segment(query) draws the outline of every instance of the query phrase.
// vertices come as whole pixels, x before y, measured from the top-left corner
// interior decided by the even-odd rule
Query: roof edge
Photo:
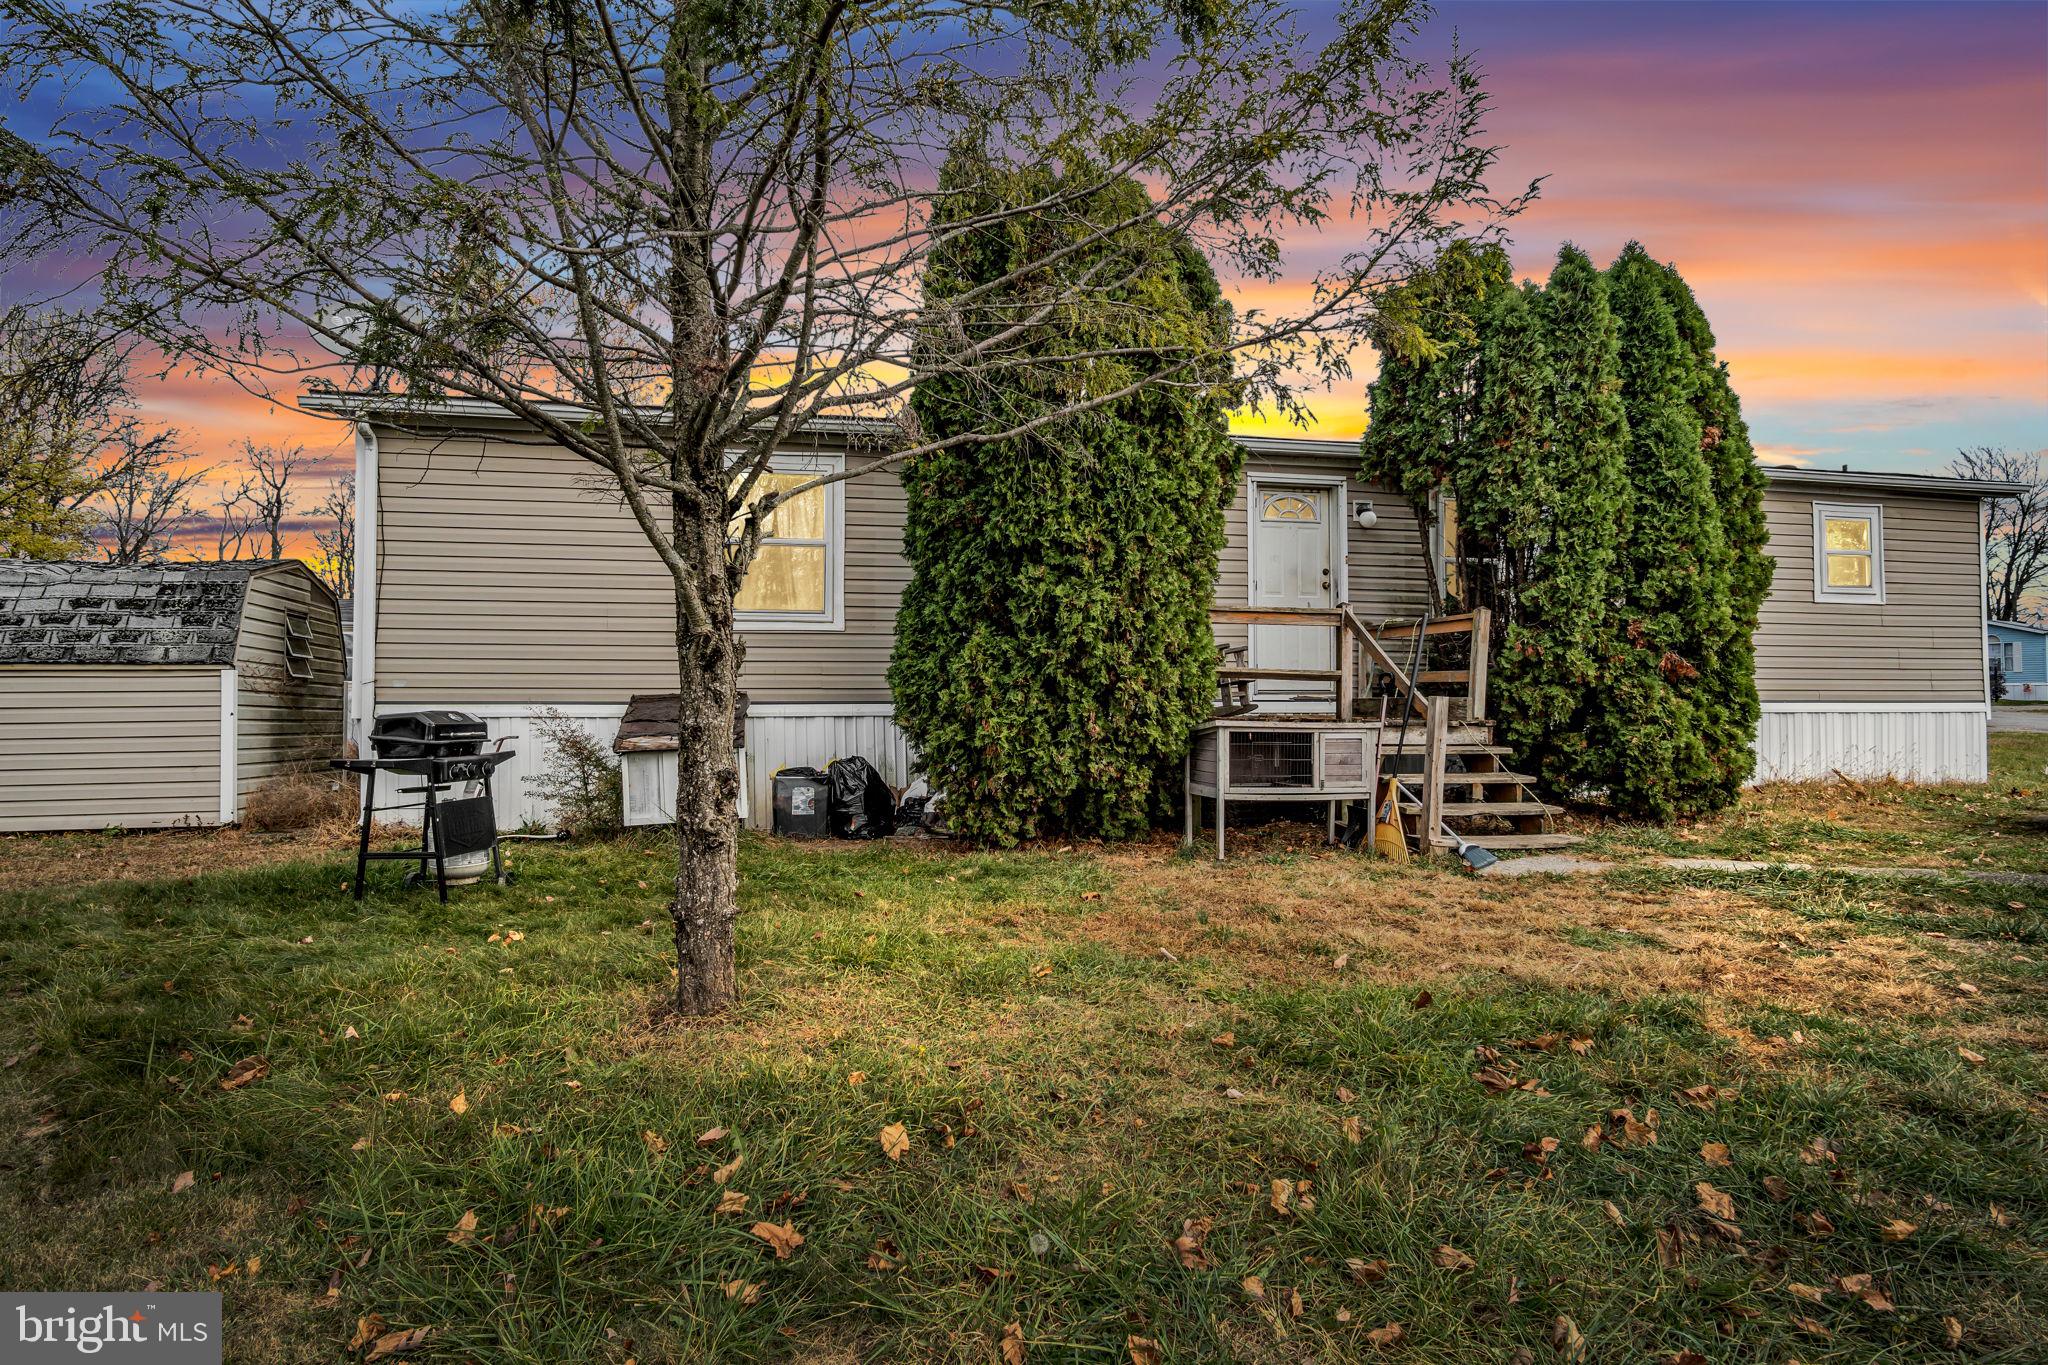
[[[1950,497],[1979,497],[2018,496],[2028,491],[2028,485],[1996,480],[1969,479],[1943,475],[1929,475],[1817,469],[1808,467],[1763,465],[1762,470],[1771,482],[1792,485],[1846,487]]]

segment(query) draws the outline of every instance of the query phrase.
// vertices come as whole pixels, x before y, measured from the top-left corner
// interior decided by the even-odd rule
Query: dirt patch
[[[107,834],[0,835],[0,892],[77,886],[106,881],[156,881],[311,859],[354,850],[355,832],[349,820],[331,820],[313,827],[281,833],[259,833],[237,829],[174,829]]]
[[[1111,853],[1103,859],[1119,878],[1114,911],[1082,920],[1077,931],[1132,954],[1219,958],[1276,982],[1335,972],[1336,956],[1349,955],[1344,971],[1389,984],[1474,974],[1561,989],[1596,987],[1628,997],[1686,991],[1744,1006],[1786,1001],[1863,1016],[1947,1014],[1956,997],[1939,979],[1945,960],[1911,937],[1872,934],[1778,910],[1738,892],[1699,887],[1636,893],[1586,879],[1505,884],[1423,865],[1398,869],[1337,853],[1263,866],[1240,860],[1226,874],[1152,846]]]

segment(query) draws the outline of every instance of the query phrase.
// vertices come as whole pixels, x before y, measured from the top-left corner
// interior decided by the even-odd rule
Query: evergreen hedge
[[[1604,275],[1577,247],[1564,247],[1545,287],[1509,285],[1505,270],[1474,270],[1475,253],[1452,255],[1389,302],[1399,323],[1433,330],[1433,344],[1383,352],[1362,459],[1365,474],[1402,492],[1428,521],[1434,494],[1456,498],[1464,596],[1455,606],[1488,605],[1495,614],[1493,697],[1501,735],[1553,794],[1596,791],[1621,812],[1662,820],[1726,805],[1750,773],[1757,715],[1752,634],[1773,566],[1763,555],[1762,475],[1704,314],[1678,275],[1632,242]]]
[[[1237,485],[1242,458],[1227,434],[1229,368],[1218,361],[1189,384],[1149,386],[1111,404],[1002,442],[963,444],[917,460],[903,472],[908,508],[904,547],[914,573],[901,602],[890,678],[897,714],[955,834],[994,845],[1061,833],[1128,838],[1171,809],[1190,732],[1214,706],[1217,658],[1209,620],[1226,506]],[[1099,307],[1067,312],[1023,335],[1008,367],[967,379],[942,373],[919,384],[911,406],[928,436],[951,436],[1016,425],[1084,396],[1119,390],[1166,354],[1212,348],[1227,335],[1230,317],[1211,268],[1189,241],[1149,226],[1071,257],[1066,268],[1128,281]],[[1082,213],[1020,221],[964,235],[933,256],[924,285],[929,313],[946,322],[923,343],[938,348],[993,334],[1034,302],[1028,281],[952,308],[965,291],[1000,278],[1047,247],[1030,233],[1083,242],[1099,223],[1123,220],[1150,207],[1141,186],[1121,180],[1091,195]],[[1007,170],[981,162],[948,165],[934,211],[942,226],[981,211],[986,193],[1041,200],[1061,182],[1048,170]],[[1083,362],[1059,361],[1064,352],[1140,347],[1154,353]]]

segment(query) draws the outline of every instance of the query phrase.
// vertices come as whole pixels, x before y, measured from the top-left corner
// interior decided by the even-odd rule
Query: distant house
[[[675,690],[671,582],[631,519],[580,461],[484,403],[450,402],[429,412],[390,410],[358,395],[318,395],[307,405],[357,418],[358,568],[351,720],[357,734],[378,714],[443,705],[475,712],[521,752],[497,790],[504,824],[547,818],[517,780],[546,762],[530,717],[555,707],[610,744],[631,696]],[[1777,575],[1758,629],[1758,779],[1894,776],[1913,781],[1984,781],[1988,771],[1980,500],[2017,491],[2014,486],[1942,477],[1767,468],[1766,512]],[[901,552],[906,500],[898,475],[886,469],[804,494],[738,602],[746,653],[739,686],[750,696],[744,776],[756,822],[768,819],[774,771],[855,754],[869,758],[895,786],[911,782],[913,754],[895,719],[887,678],[897,605],[911,572]],[[1246,611],[1348,607],[1369,624],[1417,616],[1429,599],[1416,522],[1403,498],[1361,480],[1355,441],[1241,436],[1246,472],[1227,514],[1216,605]],[[786,476],[858,467],[895,429],[845,418],[794,435],[774,461]],[[1296,625],[1219,626],[1219,642],[1248,646],[1250,669],[1299,668],[1329,642]]]
[[[0,794],[0,831],[74,830],[233,823],[255,785],[301,764],[339,754],[343,743],[344,697],[340,610],[332,593],[298,561],[117,566],[0,559]]]
[[[1988,626],[1987,644],[1990,660],[2001,665],[2006,687],[2006,697],[2011,700],[2048,699],[2048,626],[2034,625],[2011,621],[1991,621]]]

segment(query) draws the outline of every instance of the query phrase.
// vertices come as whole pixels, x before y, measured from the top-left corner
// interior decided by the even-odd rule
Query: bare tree
[[[59,309],[14,305],[0,311],[0,555],[61,559],[87,549],[95,517],[87,505],[109,477],[119,475],[120,436],[135,437],[136,425],[119,411],[129,402],[128,349],[90,315]]]
[[[246,556],[255,557],[254,551],[260,544],[256,515],[253,481],[245,478],[232,483],[223,483],[218,487],[208,519],[212,525],[215,543],[212,559],[221,562],[240,560]]]
[[[314,566],[316,572],[340,600],[346,602],[354,596],[355,558],[356,478],[350,472],[330,484],[327,494],[313,510],[322,519],[313,536],[320,555]]]
[[[120,433],[120,454],[98,479],[98,486],[84,504],[96,518],[92,536],[108,563],[127,565],[158,561],[168,556],[173,534],[191,520],[195,510],[189,496],[209,470],[182,463],[188,457],[174,428],[145,437],[133,425]]]
[[[2019,453],[1995,447],[1983,446],[1961,450],[1949,469],[1961,477],[2027,484],[2028,491],[2016,497],[1987,499],[1983,511],[1986,554],[1986,609],[1993,620],[2025,620],[2042,618],[2048,611],[2040,593],[2048,587],[2048,470],[2044,470],[2043,452]]]
[[[284,559],[283,528],[298,499],[294,486],[302,472],[315,462],[302,446],[260,446],[245,438],[240,443],[244,465],[249,471],[244,493],[255,544],[253,548],[260,551],[267,544],[269,560]]]
[[[60,112],[45,137],[0,139],[0,181],[14,192],[5,247],[85,250],[108,262],[101,284],[127,323],[182,360],[225,367],[251,384],[290,364],[280,334],[310,334],[394,403],[425,413],[451,397],[479,400],[589,464],[623,503],[671,578],[681,714],[675,898],[678,1009],[712,1011],[733,997],[738,772],[729,740],[740,656],[732,603],[775,506],[812,488],[951,446],[1009,439],[1157,384],[1200,383],[1226,360],[1246,401],[1301,417],[1306,393],[1347,369],[1385,294],[1454,239],[1492,238],[1524,198],[1492,198],[1481,77],[1461,51],[1435,67],[1408,54],[1421,9],[1407,0],[1356,0],[1304,24],[1284,0],[893,0],[612,0],[537,6],[525,0],[337,0],[309,9],[272,0],[133,0],[110,8],[0,0],[11,27],[7,82]],[[1106,245],[1153,226],[1187,233],[1246,294],[1226,337],[1148,348],[1141,366],[1113,350],[1033,346],[1050,320],[1090,310],[1143,309]],[[1026,364],[1062,378],[1067,401],[1019,422],[992,405],[986,429],[931,439],[906,414],[906,394],[933,376],[967,380]],[[842,417],[894,418],[893,434],[850,468],[773,492],[759,482],[775,449],[802,426]],[[920,277],[935,249],[993,231],[1031,242],[1016,270],[925,308]],[[940,162],[963,155],[982,165],[984,185],[1024,167],[1058,167],[1055,189],[971,213],[934,215]],[[1120,223],[1087,221],[1099,187],[1129,175],[1149,188],[1151,205]],[[1429,347],[1419,322],[1381,328],[1397,349]]]

